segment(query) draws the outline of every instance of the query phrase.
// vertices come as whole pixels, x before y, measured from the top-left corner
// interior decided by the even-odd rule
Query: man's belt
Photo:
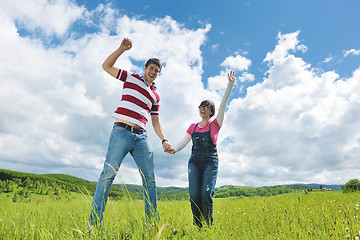
[[[116,122],[115,121],[114,126],[118,126],[122,127],[127,130],[131,132],[132,133],[138,134],[142,134],[146,132],[146,130],[141,128],[137,128],[126,124],[121,122]]]

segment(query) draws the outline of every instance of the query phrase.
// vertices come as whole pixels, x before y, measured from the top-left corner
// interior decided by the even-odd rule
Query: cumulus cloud
[[[1,83],[0,94],[0,160],[2,168],[39,173],[64,173],[96,181],[101,170],[113,121],[111,114],[117,108],[123,84],[101,70],[101,64],[108,55],[118,47],[123,37],[130,37],[134,47],[120,57],[115,66],[141,74],[146,60],[152,57],[159,57],[165,65],[156,81],[161,98],[160,117],[167,138],[174,144],[181,140],[190,124],[199,120],[197,105],[204,99],[212,99],[218,106],[227,83],[227,73],[230,69],[236,71],[239,77],[233,92],[245,82],[255,82],[247,90],[245,96],[234,95],[228,106],[224,124],[218,139],[220,160],[218,185],[230,184],[256,186],[304,182],[338,183],[336,177],[348,179],[359,175],[360,131],[358,121],[360,113],[360,68],[356,69],[350,78],[344,79],[333,71],[324,72],[314,71],[310,64],[297,55],[306,52],[307,47],[301,44],[299,38],[300,31],[277,35],[278,42],[273,51],[267,53],[264,62],[269,68],[261,80],[256,82],[253,73],[248,72],[251,60],[236,53],[225,58],[219,69],[218,75],[202,80],[203,68],[201,47],[206,41],[211,24],[198,29],[189,30],[169,16],[149,21],[122,15],[108,5],[100,5],[90,12],[71,1],[49,1],[34,0],[22,2],[39,14],[50,15],[55,4],[63,23],[58,23],[52,15],[46,23],[15,1],[1,1],[0,28],[4,37],[0,38],[0,79]],[[162,152],[161,143],[149,124],[148,131],[154,147],[157,181],[159,186],[187,186],[187,164],[192,144],[173,156]],[[140,178],[131,157],[126,157],[120,171],[118,181],[140,184]],[[41,28],[45,34],[66,35],[59,44],[50,47],[45,44],[41,35],[31,33]],[[80,33],[70,29],[72,24],[80,23],[95,27],[100,31],[88,33]],[[28,34],[19,35],[19,30],[24,30]]]
[[[345,50],[344,53],[344,57],[347,57],[349,55],[360,55],[360,50],[351,49],[349,50]]]
[[[264,60],[266,62],[272,62],[283,61],[290,54],[290,50],[292,52],[299,50],[303,52],[307,52],[307,47],[304,45],[299,45],[298,34],[299,36],[300,31],[296,31],[296,32],[288,34],[284,34],[279,33],[277,37],[278,41],[278,43],[273,52],[268,52]]]
[[[29,31],[33,31],[40,29],[49,35],[50,34],[62,35],[67,32],[68,29],[73,22],[81,18],[84,11],[85,11],[84,7],[77,6],[75,2],[71,0],[57,0],[53,1],[41,0],[33,0],[29,1],[25,0],[21,0],[17,1],[3,1],[0,6],[7,15],[16,22],[24,26]]]
[[[123,37],[130,37],[133,42],[132,50],[125,53],[115,65],[141,74],[145,61],[151,57],[159,57],[165,64],[157,83],[161,99],[161,119],[168,138],[181,139],[189,123],[184,120],[197,115],[196,103],[207,97],[219,98],[217,94],[204,89],[201,79],[202,63],[200,47],[206,39],[206,33],[210,30],[211,24],[196,30],[189,30],[169,17],[149,21],[132,19],[125,15],[121,16],[115,11],[110,10],[109,6],[101,6],[89,15],[88,22],[96,15],[102,17],[102,24],[110,19],[118,19],[115,25],[99,24],[101,32],[67,38],[62,44],[49,48],[45,46],[40,35],[29,34],[24,36],[19,36],[16,22],[24,13],[14,16],[10,14],[1,14],[0,27],[5,38],[1,38],[0,60],[3,66],[0,71],[1,85],[0,107],[2,112],[0,142],[0,159],[2,167],[37,172],[46,172],[51,171],[68,173],[96,181],[104,158],[112,122],[111,113],[116,109],[121,93],[122,83],[109,76],[101,68],[101,64],[108,55],[118,47]],[[169,155],[162,153],[161,144],[154,144],[158,163],[165,169],[169,169]],[[58,31],[56,24],[50,22],[49,33]],[[63,18],[72,19],[72,13],[63,10]],[[124,169],[135,169],[127,159],[124,164]],[[6,8],[19,8],[17,3],[11,4],[7,1]],[[160,141],[151,129],[149,131],[150,137],[156,141]],[[30,32],[34,26],[23,25],[20,27]],[[172,163],[186,164],[182,160],[173,159]],[[45,28],[34,20],[32,25]],[[139,178],[124,179],[132,183]],[[178,117],[174,118],[174,108]],[[176,130],[168,131],[176,126]],[[70,1],[67,6],[73,6]],[[174,184],[180,182],[175,179]]]
[[[223,63],[220,65],[227,68],[232,69],[235,71],[243,71],[248,69],[248,68],[251,64],[251,60],[239,55],[238,55],[234,57],[233,56],[227,57]]]
[[[360,113],[359,102],[360,79],[359,74],[360,68],[354,71],[353,76],[348,79],[341,79],[339,75],[332,71],[326,72],[319,75],[312,70],[311,66],[298,57],[290,53],[299,48],[297,39],[299,32],[277,36],[280,40],[274,50],[268,54],[264,60],[269,66],[269,70],[263,81],[247,89],[247,95],[242,99],[236,99],[231,102],[224,125],[223,138],[230,138],[221,150],[220,156],[224,156],[221,175],[232,181],[240,182],[245,185],[277,184],[300,182],[331,182],[341,184],[359,174],[359,162],[354,160],[359,156],[360,147],[359,142],[360,128],[356,120]]]
[[[221,64],[220,66],[224,68],[226,70],[221,71],[218,76],[210,77],[208,80],[208,89],[211,91],[217,91],[222,95],[227,85],[227,75],[230,71],[239,72],[243,72],[242,75],[238,75],[239,81],[243,82],[248,81],[253,81],[254,79],[254,75],[243,71],[247,71],[249,67],[251,64],[251,60],[246,58],[246,57],[239,55],[234,56],[230,56],[225,59]]]
[[[243,73],[241,74],[243,75],[238,76],[239,81],[244,82],[253,82],[255,80],[255,76],[254,75],[250,73],[245,72]]]

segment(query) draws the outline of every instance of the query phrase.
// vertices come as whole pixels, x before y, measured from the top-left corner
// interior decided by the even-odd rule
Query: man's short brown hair
[[[156,65],[160,68],[160,72],[162,68],[162,64],[160,60],[156,58],[151,58],[146,62],[145,67],[146,69],[150,64],[154,64]]]

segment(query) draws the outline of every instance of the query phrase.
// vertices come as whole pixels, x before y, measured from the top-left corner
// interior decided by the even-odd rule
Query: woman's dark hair
[[[146,69],[150,64],[154,64],[156,65],[160,68],[160,72],[162,68],[162,64],[160,60],[156,58],[151,58],[146,62],[145,67]]]
[[[209,106],[211,111],[210,118],[215,115],[215,105],[213,101],[209,100],[205,100],[201,102],[200,106]]]

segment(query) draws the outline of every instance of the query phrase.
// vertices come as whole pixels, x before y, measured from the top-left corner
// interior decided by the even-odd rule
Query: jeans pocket
[[[120,126],[114,126],[112,131],[115,132],[121,132],[125,130],[126,129]]]

